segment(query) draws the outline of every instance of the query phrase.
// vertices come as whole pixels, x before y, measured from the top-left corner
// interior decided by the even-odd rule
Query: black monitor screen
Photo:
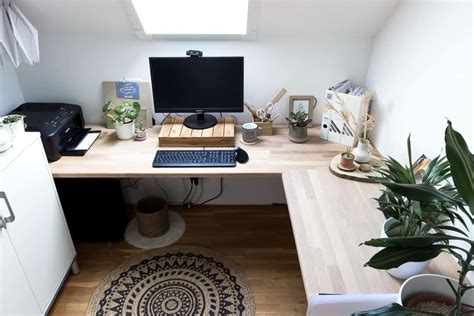
[[[155,112],[160,113],[173,113],[194,112],[199,109],[208,112],[243,112],[243,82],[244,72],[243,57],[183,57],[159,58],[150,58],[150,66]]]

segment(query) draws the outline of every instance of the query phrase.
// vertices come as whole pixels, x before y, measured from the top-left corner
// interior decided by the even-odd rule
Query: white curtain
[[[8,57],[16,68],[23,62],[32,65],[39,62],[40,59],[39,54],[38,31],[36,29],[23,14],[13,0],[0,0],[0,65],[3,65],[4,60]]]

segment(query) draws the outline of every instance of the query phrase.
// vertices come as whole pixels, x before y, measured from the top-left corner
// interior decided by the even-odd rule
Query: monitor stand
[[[205,129],[210,128],[216,125],[217,124],[217,120],[215,116],[208,114],[204,114],[203,111],[198,111],[198,113],[193,115],[191,115],[185,118],[184,123],[185,126],[192,129]]]

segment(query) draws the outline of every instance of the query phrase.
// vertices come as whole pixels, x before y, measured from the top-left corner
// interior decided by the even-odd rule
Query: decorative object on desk
[[[473,264],[472,250],[474,246],[474,241],[469,236],[467,223],[472,223],[474,219],[474,169],[473,156],[462,136],[452,128],[451,121],[445,131],[445,144],[447,161],[439,156],[432,160],[421,183],[416,183],[409,149],[410,168],[398,166],[391,172],[383,171],[379,182],[386,186],[390,193],[389,200],[383,200],[381,210],[395,217],[400,209],[405,214],[406,206],[410,206],[417,215],[415,225],[408,226],[397,224],[401,231],[423,231],[423,234],[374,239],[364,242],[365,245],[383,248],[368,261],[365,265],[378,269],[392,269],[414,261],[418,262],[432,259],[436,257],[442,252],[448,252],[457,259],[460,267],[458,281],[454,282],[445,276],[443,282],[437,282],[440,276],[425,275],[409,279],[402,285],[402,290],[410,287],[413,291],[399,299],[399,304],[406,305],[410,295],[414,295],[414,288],[419,295],[425,290],[427,294],[437,290],[453,302],[449,315],[462,315],[464,304],[471,309],[474,304],[474,293],[468,284],[467,277],[468,272],[472,270]],[[451,175],[455,187],[451,187],[449,183],[443,185]],[[422,283],[416,286],[409,284],[417,280]],[[428,229],[435,229],[435,234],[427,233]],[[455,219],[461,224],[458,228],[454,224]],[[393,206],[390,199],[397,199]],[[399,315],[409,315],[407,312]],[[419,213],[423,218],[418,219]],[[460,248],[459,243],[464,244]]]
[[[370,144],[369,140],[363,138],[359,138],[359,141],[357,147],[353,149],[354,160],[359,163],[364,164],[369,163],[372,159],[372,152],[373,148]]]
[[[242,139],[241,139],[244,144],[247,144],[252,145],[258,142],[258,136],[261,135],[262,128],[261,128],[255,123],[246,123],[242,125]]]
[[[372,171],[372,166],[370,164],[366,163],[359,165],[359,169],[361,172],[368,173]]]
[[[136,130],[135,140],[138,141],[142,141],[146,140],[146,129],[143,123],[143,121],[138,118],[139,122],[137,123]]]
[[[13,141],[17,138],[25,133],[25,123],[24,121],[25,115],[12,114],[2,117],[0,117],[0,129],[7,131],[11,139],[11,141]]]
[[[102,111],[115,125],[117,137],[122,140],[127,140],[133,138],[135,135],[135,119],[138,117],[140,109],[140,104],[136,102],[131,103],[127,101],[122,103],[121,105],[113,105],[109,100],[103,107]]]
[[[307,130],[308,126],[312,121],[312,119],[308,117],[308,113],[301,111],[295,113],[291,112],[289,117],[286,118],[289,124],[289,137],[290,141],[297,143],[302,143],[306,142],[308,138],[308,134]]]
[[[367,139],[368,132],[374,127],[375,123],[374,117],[369,114],[370,105],[370,101],[376,97],[373,91],[366,90],[362,96],[358,96],[346,94],[337,91],[327,90],[326,95],[326,102],[319,108],[323,112],[322,119],[320,138],[350,146],[354,146],[359,137]]]
[[[111,272],[97,287],[89,303],[87,315],[123,315],[127,314],[146,315],[255,315],[255,302],[250,288],[243,273],[237,265],[211,250],[199,247],[187,247],[180,246],[157,250],[151,250],[132,257]]]
[[[244,104],[252,115],[252,121],[262,128],[262,136],[271,136],[273,133],[273,129],[272,125],[273,121],[277,119],[280,115],[279,113],[275,113],[276,110],[280,101],[286,93],[287,91],[286,89],[282,88],[272,99],[266,106],[261,108],[257,109],[250,103],[247,100]]]
[[[186,224],[183,218],[176,212],[168,210],[169,224],[169,228],[167,232],[162,235],[158,237],[151,238],[143,236],[140,232],[138,228],[137,218],[132,219],[128,224],[124,236],[126,241],[135,247],[143,249],[153,249],[166,247],[171,245],[177,242],[181,238],[184,233],[186,229]]]
[[[368,172],[363,172],[360,168],[361,164],[354,161],[353,163],[353,167],[346,170],[341,166],[341,154],[338,154],[333,157],[329,163],[329,170],[334,176],[345,179],[354,181],[370,183],[375,182],[370,177],[378,176],[373,169]]]
[[[313,96],[290,96],[289,99],[289,113],[293,113],[302,112],[306,113],[309,118],[313,118],[313,113],[317,103],[317,99]],[[311,127],[311,124],[308,124],[308,127]]]
[[[340,162],[338,166],[338,168],[339,168],[345,171],[354,171],[356,168],[354,164],[354,156],[352,153],[352,147],[350,147],[348,146],[345,152],[341,153],[340,156]]]
[[[105,81],[102,83],[103,91],[104,103],[110,101],[114,104],[120,104],[126,101],[132,102],[137,101],[141,106],[139,116],[144,118],[143,122],[146,128],[152,127],[152,101],[150,83],[137,80],[128,80],[124,78],[120,81]],[[106,125],[107,128],[113,129],[114,127],[113,121],[107,118]]]
[[[170,224],[169,225],[168,208],[167,203],[164,199],[155,197],[151,197],[142,199],[137,203],[136,208],[136,217],[139,231],[143,236],[151,238],[158,237],[164,234],[168,231]]]

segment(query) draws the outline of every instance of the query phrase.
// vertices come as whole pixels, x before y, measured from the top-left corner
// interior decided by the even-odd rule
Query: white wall
[[[0,66],[0,117],[7,114],[19,105],[23,103],[24,101],[23,93],[18,80],[16,70],[12,64],[8,58],[4,58],[4,63],[5,63],[3,67]]]
[[[288,95],[316,95],[319,101],[323,100],[325,89],[332,83],[349,76],[357,82],[364,82],[371,42],[370,38],[322,38],[311,40],[293,40],[289,39],[248,41],[211,41],[207,42],[171,41],[143,41],[126,34],[105,38],[92,35],[82,36],[70,36],[66,34],[51,34],[42,32],[40,47],[42,58],[41,63],[32,68],[22,67],[18,73],[24,89],[25,99],[33,101],[63,101],[82,105],[87,123],[96,123],[101,121],[101,106],[103,102],[101,82],[107,80],[120,80],[124,78],[139,78],[150,81],[148,56],[185,56],[186,49],[198,49],[204,51],[205,56],[245,56],[245,99],[256,105],[266,104],[281,87],[288,88]],[[288,106],[287,96],[281,103],[280,111],[286,114]],[[240,122],[248,121],[251,116],[247,113],[236,115]],[[279,121],[284,123],[284,114]]]
[[[432,158],[439,154],[444,146],[444,132],[447,117],[451,120],[455,128],[464,136],[472,151],[474,147],[474,120],[472,92],[473,86],[472,75],[473,39],[472,16],[474,12],[470,1],[406,1],[401,3],[375,38],[367,78],[367,85],[376,91],[378,96],[373,105],[374,114],[377,120],[377,127],[371,135],[375,144],[385,155],[389,155],[406,162],[406,138],[411,133],[414,159],[423,153]],[[474,282],[474,276],[471,272],[470,280]],[[474,230],[470,224],[471,238]]]
[[[406,139],[411,132],[415,158],[424,153],[430,157],[437,156],[445,144],[443,135],[447,117],[453,122],[455,128],[464,135],[469,144],[473,144],[473,122],[472,83],[472,10],[470,1],[403,1],[375,38],[367,78],[367,85],[376,92],[378,96],[373,105],[374,114],[377,121],[376,128],[371,136],[375,144],[382,152],[400,159],[406,159]]]

